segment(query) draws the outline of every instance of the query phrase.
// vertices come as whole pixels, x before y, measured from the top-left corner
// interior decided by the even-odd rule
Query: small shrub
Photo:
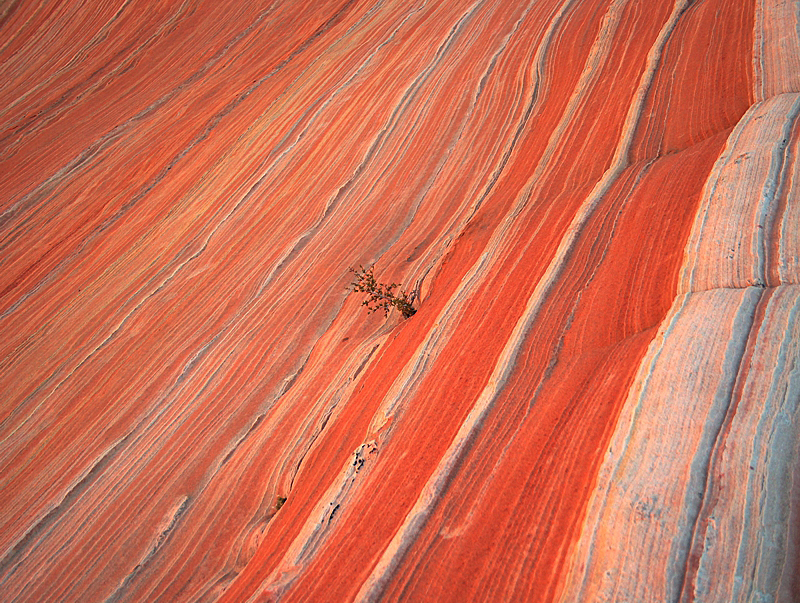
[[[388,285],[377,282],[373,273],[374,265],[366,269],[360,265],[358,270],[350,268],[350,272],[355,275],[355,279],[350,286],[351,291],[367,293],[369,297],[361,303],[367,307],[369,314],[382,309],[387,316],[392,307],[397,308],[405,318],[411,317],[416,311],[413,305],[413,294],[410,298],[405,291],[400,290],[398,295],[394,293],[394,289],[399,288],[400,284],[394,283]]]

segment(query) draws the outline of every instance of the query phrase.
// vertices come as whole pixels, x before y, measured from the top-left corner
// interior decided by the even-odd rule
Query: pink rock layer
[[[373,0],[238,2],[116,0],[102,3],[13,1],[0,5],[0,546],[0,598],[4,601],[537,601],[795,601],[800,599],[800,161],[800,47],[797,4],[778,0],[451,0],[444,2]],[[379,281],[402,283],[417,295],[415,316],[365,314],[361,296],[348,292],[349,267],[374,264]]]

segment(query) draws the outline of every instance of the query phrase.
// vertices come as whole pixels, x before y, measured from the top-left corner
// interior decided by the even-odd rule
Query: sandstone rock
[[[190,2],[133,0],[95,3],[18,1],[0,6],[0,598],[4,601],[793,601],[798,599],[800,220],[800,46],[797,3],[778,0],[540,0]],[[418,295],[414,317],[367,315],[348,288],[348,268],[362,264]]]

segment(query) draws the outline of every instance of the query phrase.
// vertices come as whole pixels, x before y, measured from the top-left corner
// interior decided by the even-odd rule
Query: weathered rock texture
[[[800,6],[796,0],[213,0],[111,0],[103,2],[11,0],[0,4],[0,595],[1,601],[278,601],[792,602],[800,600]],[[374,264],[379,281],[401,282],[418,295],[416,316],[368,314],[347,290],[350,266]]]

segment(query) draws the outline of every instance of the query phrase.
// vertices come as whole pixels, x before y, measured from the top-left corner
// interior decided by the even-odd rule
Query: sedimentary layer
[[[800,597],[800,437],[800,119],[800,4],[775,0],[586,0],[401,2],[392,0],[103,2],[17,0],[0,5],[0,517],[0,598],[4,601],[794,601]],[[359,265],[413,296],[416,314],[365,312],[363,295],[347,289]]]

